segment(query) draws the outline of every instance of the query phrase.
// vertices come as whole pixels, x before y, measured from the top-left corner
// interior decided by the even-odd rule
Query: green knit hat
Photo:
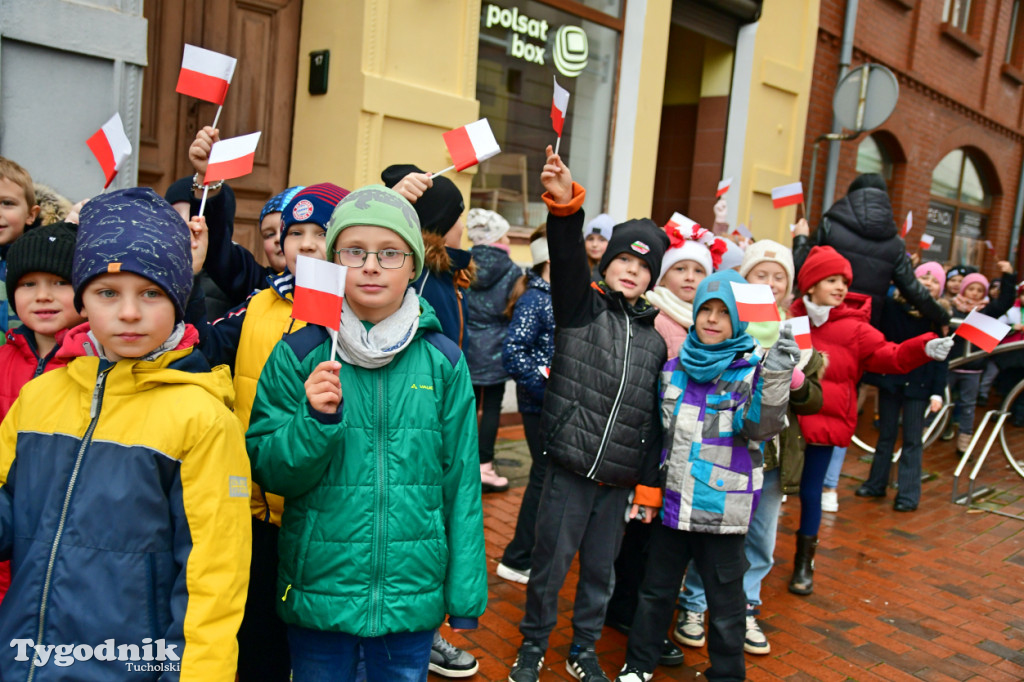
[[[413,253],[414,263],[414,279],[420,276],[424,261],[424,248],[419,219],[412,205],[399,193],[382,185],[368,185],[352,192],[340,202],[334,211],[328,224],[326,239],[329,260],[333,260],[333,249],[339,234],[347,227],[365,225],[382,227],[393,231],[407,243]]]

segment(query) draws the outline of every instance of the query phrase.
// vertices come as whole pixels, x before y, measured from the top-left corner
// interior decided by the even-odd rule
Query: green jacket
[[[770,470],[780,466],[780,483],[783,494],[798,494],[803,469],[805,444],[796,415],[816,414],[821,408],[823,399],[821,379],[826,367],[824,356],[814,350],[804,368],[805,379],[801,387],[790,391],[787,426],[777,437],[766,443],[764,469]]]
[[[374,370],[341,363],[342,405],[334,416],[314,411],[306,398],[304,383],[318,364],[331,358],[331,345],[325,329],[311,325],[286,337],[275,347],[260,377],[246,437],[254,479],[267,490],[287,498],[279,540],[278,612],[287,623],[318,630],[344,632],[363,637],[432,630],[450,616],[452,627],[472,628],[486,607],[487,587],[475,403],[467,362],[458,347],[444,336],[431,306],[421,299],[421,318],[414,340],[387,365]]]

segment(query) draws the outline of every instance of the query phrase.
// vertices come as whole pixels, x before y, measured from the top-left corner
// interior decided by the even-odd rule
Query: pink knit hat
[[[960,293],[962,296],[969,285],[975,283],[982,284],[984,291],[983,297],[987,298],[989,289],[989,280],[983,275],[979,273],[972,273],[965,276],[961,282]]]
[[[920,264],[914,271],[915,276],[919,277],[925,274],[930,274],[936,279],[939,284],[940,290],[940,297],[944,290],[946,278],[945,272],[943,268],[939,263],[933,261]]]

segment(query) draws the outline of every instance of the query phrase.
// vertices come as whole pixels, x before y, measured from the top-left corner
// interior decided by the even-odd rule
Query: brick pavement
[[[917,513],[897,514],[891,510],[892,492],[886,501],[858,499],[852,494],[869,470],[856,447],[849,451],[840,484],[840,513],[826,514],[820,534],[814,595],[802,598],[787,592],[800,502],[792,496],[782,507],[774,569],[764,583],[761,622],[773,649],[768,656],[746,656],[750,680],[926,680],[935,682],[953,680],[1024,681],[1024,522],[950,503],[955,457],[953,443],[938,442],[925,452],[925,471],[935,475],[923,485],[922,503]],[[522,487],[484,497],[490,600],[479,630],[463,634],[448,633],[452,641],[478,656],[481,668],[475,680],[505,680],[520,640],[517,628],[525,601],[525,587],[496,578],[493,571],[514,528]],[[977,483],[996,489],[980,505],[1024,517],[1024,482],[1008,465],[997,442]],[[561,611],[541,680],[570,680],[563,664],[572,638],[569,616],[577,576],[573,570],[562,591]],[[686,664],[678,668],[659,668],[654,680],[693,680],[708,665],[706,648],[686,650]],[[627,638],[607,628],[598,646],[605,671],[610,674],[622,665]],[[502,429],[513,440],[499,443],[498,460],[526,452],[513,430]],[[1013,450],[1024,458],[1024,430],[1007,426]],[[521,487],[525,473],[507,462],[509,471]],[[864,423],[859,433],[871,434],[870,425]]]

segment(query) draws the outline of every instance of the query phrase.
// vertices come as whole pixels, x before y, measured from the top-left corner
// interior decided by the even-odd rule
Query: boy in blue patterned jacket
[[[731,284],[746,282],[734,271],[724,270],[707,277],[698,287],[694,302],[695,322],[676,359],[667,362],[662,373],[662,421],[666,431],[666,447],[662,454],[661,475],[664,492],[660,521],[652,530],[648,561],[627,650],[626,664],[618,679],[622,682],[645,682],[652,677],[672,615],[675,595],[691,557],[706,586],[710,619],[708,651],[712,666],[704,674],[711,680],[745,680],[744,643],[746,599],[741,578],[749,565],[744,554],[744,538],[761,493],[763,458],[760,441],[769,440],[783,430],[793,369],[799,358],[799,349],[787,328],[765,358],[739,318]]]

